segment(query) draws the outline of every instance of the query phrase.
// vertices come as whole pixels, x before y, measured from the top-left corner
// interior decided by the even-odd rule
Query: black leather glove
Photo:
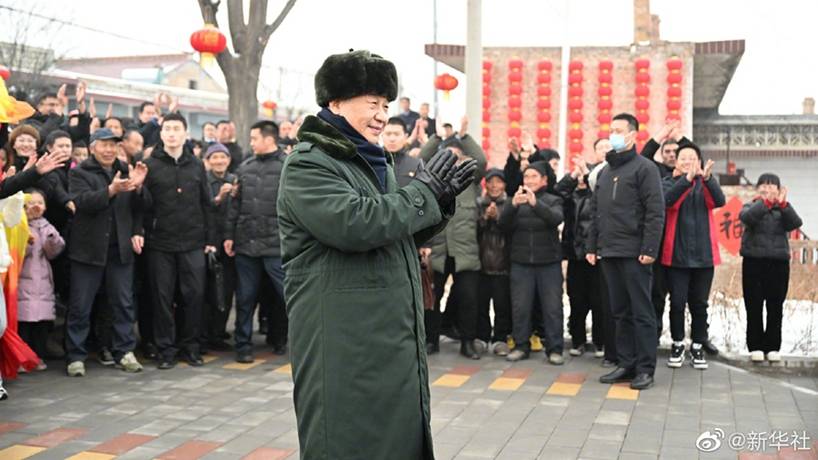
[[[415,177],[415,179],[425,184],[431,190],[434,195],[436,200],[442,208],[445,203],[449,203],[454,200],[455,195],[450,183],[453,179],[455,175],[456,169],[454,165],[457,159],[450,149],[445,149],[436,153],[420,172]]]
[[[464,191],[470,186],[474,184],[474,178],[477,167],[477,162],[473,159],[468,159],[453,168],[455,171],[450,183],[454,196],[461,194]]]

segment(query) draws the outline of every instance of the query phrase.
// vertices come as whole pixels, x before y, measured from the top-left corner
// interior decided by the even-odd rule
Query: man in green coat
[[[439,352],[439,338],[442,331],[440,305],[447,279],[452,275],[453,283],[446,306],[446,318],[456,325],[461,343],[460,354],[471,359],[480,359],[480,353],[475,346],[475,340],[477,336],[479,275],[481,268],[477,235],[477,222],[478,218],[477,199],[480,195],[480,181],[484,175],[487,161],[485,154],[476,141],[461,128],[461,132],[444,139],[439,135],[432,136],[421,151],[420,157],[426,162],[441,148],[453,150],[459,161],[474,161],[478,164],[475,180],[456,200],[456,211],[445,231],[437,235],[427,246],[431,246],[431,262],[434,273],[435,299],[435,309],[425,311],[425,321],[427,332],[427,354]],[[464,127],[468,121],[464,118]]]
[[[421,284],[417,247],[443,228],[454,212],[456,196],[473,183],[476,162],[455,163],[456,158],[448,149],[437,153],[406,187],[398,188],[391,158],[377,143],[386,124],[388,103],[397,96],[397,74],[393,63],[366,51],[357,51],[328,57],[315,76],[317,102],[322,108],[318,115],[307,117],[298,133],[299,143],[287,158],[281,176],[278,207],[294,384],[294,397],[302,459],[398,459],[433,459]]]

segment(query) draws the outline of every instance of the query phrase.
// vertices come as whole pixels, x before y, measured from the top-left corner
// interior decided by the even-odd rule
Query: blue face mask
[[[612,134],[608,137],[610,142],[613,150],[619,152],[625,149],[627,145],[624,136],[620,134]]]

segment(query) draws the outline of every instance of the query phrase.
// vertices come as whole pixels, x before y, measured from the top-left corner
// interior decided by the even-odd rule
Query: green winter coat
[[[284,288],[289,319],[289,336],[301,459],[413,460],[434,458],[431,437],[428,374],[425,350],[424,314],[417,247],[445,226],[446,221],[430,189],[416,180],[401,189],[397,187],[391,154],[388,158],[387,193],[380,192],[375,172],[357,151],[353,144],[332,126],[313,116],[307,117],[297,135],[301,141],[287,158],[281,175],[278,210],[283,262],[286,276]]]
[[[477,234],[477,224],[478,218],[477,199],[480,195],[480,182],[485,173],[487,161],[484,152],[471,136],[466,135],[461,138],[465,155],[477,161],[477,169],[475,173],[475,184],[456,197],[456,211],[445,231],[435,237],[428,245],[432,248],[431,261],[433,270],[444,274],[446,257],[451,255],[455,260],[455,272],[479,271],[481,267]],[[419,156],[427,163],[437,151],[442,139],[435,135],[423,147]]]

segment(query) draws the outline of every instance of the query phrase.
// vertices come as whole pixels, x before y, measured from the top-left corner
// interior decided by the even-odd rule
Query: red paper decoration
[[[681,59],[674,57],[669,59],[666,63],[669,72],[667,78],[668,85],[666,106],[667,110],[666,120],[669,121],[681,120],[680,112],[682,108],[682,71],[683,63]]]
[[[520,97],[516,95],[510,95],[508,98],[508,107],[512,109],[518,109],[522,106],[522,102]]]
[[[549,61],[546,60],[538,62],[537,67],[540,72],[546,71],[549,72],[552,70],[552,63]]]
[[[514,122],[520,122],[522,119],[522,115],[520,111],[518,110],[514,110],[514,109],[508,112],[508,117],[509,121]]]
[[[536,104],[537,111],[536,118],[539,126],[535,133],[537,137],[536,142],[540,148],[545,148],[550,147],[552,133],[550,129],[550,124],[552,117],[550,112],[551,108],[551,101],[550,97],[552,93],[551,84],[552,76],[551,72],[553,68],[551,61],[547,60],[542,60],[537,63],[538,74],[536,80],[537,86],[536,90],[538,98]]]
[[[637,59],[634,63],[636,70],[635,81],[636,79],[636,87],[634,92],[636,96],[635,105],[636,111],[635,115],[639,123],[639,131],[637,134],[637,147],[640,151],[649,137],[648,129],[650,102],[648,98],[650,94],[649,86],[651,79],[649,72],[650,66],[650,60],[646,59]]]
[[[537,115],[537,119],[538,123],[545,124],[546,124],[550,123],[552,118],[550,112],[548,112],[546,107],[546,110],[540,111]]]
[[[603,60],[598,63],[598,79],[599,87],[597,93],[599,97],[597,104],[598,111],[597,120],[600,124],[600,128],[597,134],[597,138],[608,138],[610,134],[610,124],[612,117],[611,112],[613,108],[612,96],[613,96],[612,84],[613,80],[613,62],[609,60]]]
[[[552,91],[550,87],[551,86],[543,85],[537,87],[537,96],[540,97],[548,97],[550,96]]]
[[[508,66],[510,70],[521,70],[524,65],[523,59],[515,58],[508,61]]]
[[[509,86],[509,94],[519,96],[522,94],[522,85],[518,82],[512,82]]]

